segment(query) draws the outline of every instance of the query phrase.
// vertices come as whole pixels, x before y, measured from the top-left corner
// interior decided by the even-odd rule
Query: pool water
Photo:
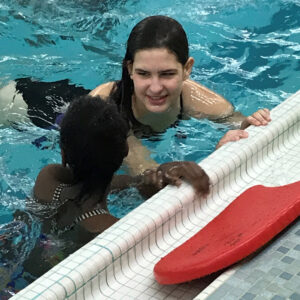
[[[190,44],[190,54],[196,59],[191,78],[224,96],[243,114],[248,115],[260,108],[266,107],[271,109],[299,89],[300,75],[300,0],[243,0],[239,1],[227,0],[156,1],[134,0],[105,0],[101,1],[91,0],[2,0],[0,4],[0,87],[4,86],[11,80],[22,77],[32,77],[45,81],[53,81],[68,78],[73,83],[91,89],[103,82],[119,79],[121,75],[121,63],[125,49],[125,45],[129,32],[136,23],[148,15],[163,14],[173,17],[181,23],[187,32]],[[57,142],[57,132],[46,130],[28,125],[20,127],[0,128],[0,190],[1,194],[0,217],[0,226],[5,226],[12,221],[12,215],[15,210],[24,208],[26,196],[30,194],[36,175],[45,164],[60,162],[60,154]],[[173,160],[194,160],[199,162],[213,151],[217,142],[230,127],[206,120],[181,120],[177,127],[168,129],[165,133],[142,141],[152,152],[152,157],[160,163]],[[144,201],[133,189],[111,198],[109,208],[116,216],[121,217]],[[28,283],[20,276],[11,283],[19,290]],[[46,135],[48,139],[40,149],[33,144],[35,140]],[[20,273],[20,269],[15,269],[15,275]]]

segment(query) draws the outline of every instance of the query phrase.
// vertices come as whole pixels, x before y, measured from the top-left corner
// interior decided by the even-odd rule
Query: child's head
[[[128,125],[119,114],[115,105],[104,101],[99,97],[93,97],[86,95],[78,98],[71,102],[63,119],[61,124],[60,135],[60,144],[65,161],[73,170],[75,182],[83,182],[87,192],[97,186],[106,187],[110,182],[115,171],[117,171],[128,153],[127,137],[128,133]]]

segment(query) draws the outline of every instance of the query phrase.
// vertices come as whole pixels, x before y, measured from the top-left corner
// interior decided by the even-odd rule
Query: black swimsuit
[[[88,94],[90,90],[71,84],[68,79],[52,82],[44,82],[36,81],[30,78],[20,78],[15,80],[16,82],[16,90],[23,95],[24,100],[28,106],[28,115],[31,120],[36,126],[47,129],[52,129],[55,125],[61,121],[61,114],[63,113],[67,103],[71,102],[74,98]]]
[[[84,95],[86,95],[91,91],[84,88],[70,83],[68,79],[51,82],[44,82],[36,81],[31,78],[20,78],[15,80],[16,82],[16,90],[23,95],[24,100],[28,106],[28,115],[35,126],[47,129],[58,129],[66,108],[66,104],[70,103],[74,98]],[[133,130],[135,135],[140,138],[155,136],[160,133],[154,131],[150,126],[140,123],[134,116],[131,108],[131,112],[127,119],[129,120],[130,126]],[[183,119],[183,99],[181,93],[180,98],[180,111],[177,120],[169,127],[175,127],[178,125],[179,121]]]
[[[133,113],[132,113],[130,124],[135,136],[138,138],[146,138],[155,137],[161,134],[163,132],[157,132],[152,129],[151,126],[142,124],[134,117]],[[182,120],[184,115],[183,110],[183,101],[182,94],[180,94],[180,111],[175,122],[168,127],[172,128],[177,127],[178,123],[179,125],[180,120]]]

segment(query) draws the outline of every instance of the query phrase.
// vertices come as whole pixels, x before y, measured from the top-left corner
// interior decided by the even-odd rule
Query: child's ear
[[[184,66],[184,80],[187,80],[189,77],[191,73],[193,65],[194,65],[194,61],[193,57],[189,57],[187,61]]]

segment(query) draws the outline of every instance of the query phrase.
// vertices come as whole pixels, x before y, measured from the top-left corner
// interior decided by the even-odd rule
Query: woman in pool
[[[106,83],[99,86],[89,93],[93,96],[101,96],[106,99],[109,95],[114,101],[129,123],[133,133],[128,139],[129,145],[129,154],[126,160],[131,172],[137,174],[157,164],[148,157],[148,152],[136,137],[154,132],[161,132],[175,123],[178,119],[187,117],[206,118],[218,121],[231,122],[240,124],[241,130],[230,131],[222,138],[217,147],[219,147],[229,141],[234,141],[248,136],[244,129],[250,125],[266,125],[270,120],[270,114],[267,109],[263,109],[246,118],[239,113],[234,111],[233,106],[224,98],[203,86],[189,79],[194,62],[193,58],[189,56],[187,36],[181,25],[174,19],[164,16],[152,16],[144,19],[133,28],[128,38],[126,51],[122,67],[122,77],[120,81]]]
[[[66,254],[70,254],[116,222],[118,219],[109,213],[106,198],[109,191],[135,186],[144,194],[150,196],[168,184],[179,186],[182,179],[190,183],[198,194],[207,194],[209,189],[209,178],[199,165],[193,162],[174,162],[162,164],[156,169],[148,170],[142,175],[133,177],[126,175],[115,175],[128,151],[127,137],[128,133],[128,125],[119,113],[115,104],[103,101],[100,97],[95,98],[87,95],[76,99],[70,104],[62,121],[60,131],[60,140],[62,164],[53,164],[45,166],[38,174],[33,191],[34,200],[39,203],[38,207],[33,203],[28,203],[27,210],[40,218],[43,225],[41,230],[45,235],[40,236],[40,242],[31,253],[29,258],[24,264],[25,269],[34,275],[39,276],[50,268],[52,263],[56,263],[64,258]],[[64,244],[69,240],[73,246],[67,246],[63,255],[58,251],[54,251],[49,245],[57,242],[48,238],[54,233]],[[22,221],[24,214],[16,212],[15,221]],[[40,261],[36,259],[37,255],[44,257]],[[36,261],[32,265],[32,260]]]
[[[200,118],[207,118],[221,122],[234,123],[240,125],[240,130],[230,130],[219,142],[217,148],[229,141],[235,141],[248,136],[247,132],[243,130],[250,125],[258,126],[267,124],[270,120],[270,112],[266,109],[257,110],[252,116],[246,117],[235,111],[232,105],[224,98],[203,86],[189,79],[194,62],[193,58],[189,56],[187,36],[181,25],[174,19],[164,16],[152,16],[144,19],[135,26],[129,35],[126,52],[123,62],[121,80],[102,84],[89,93],[90,95],[105,98],[111,97],[117,105],[119,110],[127,120],[131,129],[131,134],[128,139],[129,147],[129,155],[125,160],[131,174],[138,174],[158,164],[149,157],[150,153],[141,143],[138,137],[156,132],[161,132],[175,123],[178,119],[191,117]],[[10,84],[10,88],[17,91],[14,97],[16,103],[21,101],[19,94],[23,94],[24,113],[27,110],[32,122],[41,127],[51,127],[53,122],[59,123],[61,118],[57,118],[57,107],[63,109],[62,99],[68,103],[71,94],[90,92],[80,87],[69,85],[67,81],[60,81],[53,83],[42,83],[43,87],[38,87],[39,82],[31,82],[26,78],[21,78]],[[8,112],[8,107],[12,111],[11,116],[19,115],[14,113],[14,105],[6,104],[2,100],[2,106],[6,105],[2,111]],[[43,106],[51,106],[52,113],[44,113],[43,107],[37,109],[36,105]],[[7,92],[2,90],[2,95],[11,93],[6,86]],[[55,102],[56,108],[54,112],[51,102]],[[52,92],[54,99],[49,100]],[[58,96],[63,92],[62,96]]]

